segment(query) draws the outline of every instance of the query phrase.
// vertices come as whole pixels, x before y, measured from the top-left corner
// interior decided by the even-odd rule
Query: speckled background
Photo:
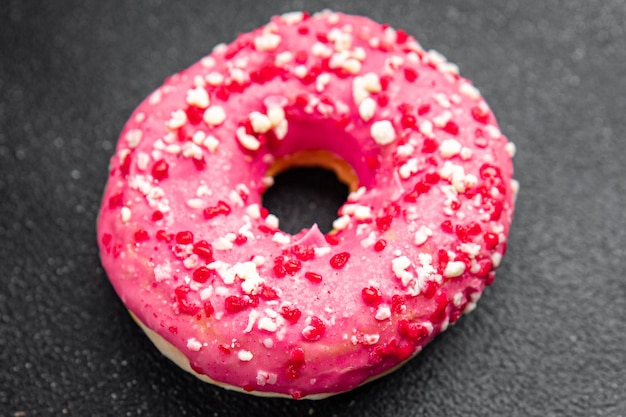
[[[626,416],[626,175],[626,3],[622,0],[592,0],[310,1],[200,1],[116,0],[48,1],[4,0],[0,9],[0,416],[10,416],[411,416]],[[204,385],[178,369],[156,351],[126,313],[99,265],[95,234],[96,215],[116,137],[133,108],[168,75],[194,62],[214,45],[265,23],[272,14],[305,8],[314,11],[327,7],[366,15],[409,31],[426,47],[437,49],[461,66],[462,74],[475,81],[494,109],[505,134],[517,144],[516,175],[522,186],[507,254],[493,286],[488,289],[475,312],[463,318],[399,372],[347,394],[319,402],[258,399]],[[300,200],[289,198],[288,210],[307,209]]]

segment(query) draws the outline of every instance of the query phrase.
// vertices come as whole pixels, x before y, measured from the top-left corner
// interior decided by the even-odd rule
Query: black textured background
[[[626,416],[626,175],[626,3],[622,0],[592,0],[310,1],[199,1],[121,0],[47,1],[3,0],[0,9],[0,416],[10,416],[465,416]],[[198,382],[163,358],[134,324],[111,288],[99,264],[95,234],[96,215],[116,137],[133,108],[168,75],[189,65],[214,47],[266,22],[271,15],[304,8],[315,11],[326,7],[369,16],[413,33],[425,47],[437,49],[461,66],[462,74],[474,81],[495,111],[505,134],[517,144],[516,175],[522,186],[507,254],[494,285],[487,290],[475,313],[463,318],[402,370],[353,392],[319,402],[262,399],[236,394]]]

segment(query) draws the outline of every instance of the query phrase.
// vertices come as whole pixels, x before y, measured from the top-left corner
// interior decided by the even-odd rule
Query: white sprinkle
[[[187,200],[187,206],[194,209],[198,209],[202,208],[203,202],[201,199],[197,198],[195,198]]]
[[[446,108],[450,108],[451,106],[450,100],[448,98],[446,94],[440,93],[435,93],[433,96],[434,98],[441,107]]]
[[[470,148],[466,147],[462,147],[460,154],[462,160],[469,160],[472,156],[472,151]]]
[[[303,12],[299,11],[296,11],[292,12],[288,12],[281,15],[281,17],[285,23],[289,24],[290,25],[301,22],[302,21],[304,16]]]
[[[144,171],[147,169],[150,162],[150,157],[147,153],[143,152],[139,152],[137,156],[137,166],[139,170]]]
[[[187,90],[186,100],[187,104],[195,106],[199,108],[204,109],[208,107],[210,103],[209,95],[206,90],[202,87],[195,87],[197,88]]]
[[[353,81],[352,87],[352,91],[353,99],[356,105],[360,105],[360,104],[365,98],[369,97],[370,94],[366,88],[365,80],[364,77],[355,77]]]
[[[361,71],[362,65],[359,60],[352,58],[348,58],[343,65],[343,69],[347,71],[349,73],[353,75],[357,74]]]
[[[260,255],[255,255],[252,260],[253,263],[258,267],[258,266],[262,266],[265,262],[265,257],[264,257]]]
[[[159,265],[155,266],[153,271],[154,273],[155,281],[158,282],[165,280],[171,277],[172,273],[172,269],[170,263],[166,260],[164,263]]]
[[[495,252],[491,257],[493,267],[496,268],[498,268],[501,263],[502,259],[502,254],[498,252]]]
[[[210,152],[214,153],[219,145],[219,140],[215,137],[211,135],[210,135],[204,139],[202,143],[203,146],[207,148]]]
[[[159,104],[162,98],[162,93],[160,89],[159,89],[150,95],[149,100],[149,104],[154,105]]]
[[[384,305],[380,305],[377,310],[375,316],[376,320],[382,321],[387,319],[391,317],[391,311],[389,307]]]
[[[221,74],[217,72],[212,72],[208,74],[207,74],[205,78],[207,83],[212,86],[218,86],[222,84],[224,80],[224,76]]]
[[[235,190],[231,190],[229,193],[229,201],[235,206],[239,207],[243,207],[244,206],[244,202],[240,194]]]
[[[186,113],[182,110],[178,110],[172,113],[170,118],[166,123],[166,127],[167,127],[172,130],[175,130],[181,127],[187,122],[187,118]]]
[[[252,129],[255,133],[265,133],[272,128],[272,123],[270,119],[266,115],[261,113],[257,111],[254,111],[249,114],[249,119],[251,123]]]
[[[463,262],[459,261],[450,261],[446,266],[446,267],[443,274],[445,277],[452,278],[461,276],[464,273],[465,269],[465,265]]]
[[[308,68],[304,65],[297,65],[293,70],[294,74],[297,77],[301,79],[303,79],[308,73]]]
[[[464,82],[460,84],[459,91],[461,94],[473,100],[477,100],[481,98],[481,94],[479,90],[474,86],[468,82]]]
[[[238,353],[238,358],[240,361],[247,362],[252,360],[253,359],[253,355],[252,352],[245,350],[240,350]]]
[[[430,138],[434,137],[433,130],[433,123],[428,120],[424,120],[426,121],[421,122],[419,128],[420,133]]]
[[[205,288],[204,288],[199,292],[200,298],[202,301],[206,300],[210,298],[213,292],[213,287],[209,286]]]
[[[279,53],[281,54],[276,55],[276,59],[274,61],[275,65],[279,67],[283,67],[292,61],[293,61],[293,55],[290,51],[286,51],[284,52]]]
[[[285,114],[284,109],[280,106],[272,106],[267,108],[267,117],[269,118],[272,127],[276,127],[280,125],[285,119]]]
[[[279,221],[278,217],[272,214],[270,214],[266,217],[265,221],[266,225],[270,227],[270,228],[277,229],[279,228]]]
[[[217,126],[223,123],[226,118],[225,110],[221,107],[223,106],[215,105],[207,108],[203,115],[203,119],[208,125],[212,127]]]
[[[458,308],[461,304],[463,299],[463,293],[459,292],[454,295],[452,300],[454,305]]]
[[[202,66],[206,68],[210,68],[215,66],[216,64],[215,60],[213,57],[209,56],[202,58],[201,63]],[[218,43],[214,49],[219,47],[220,46]]]
[[[501,137],[502,135],[501,131],[495,126],[493,125],[487,125],[485,128],[485,129],[489,135],[490,136],[494,139],[497,139]]]
[[[392,269],[396,277],[399,278],[404,286],[407,286],[409,282],[414,276],[409,272],[405,270],[411,266],[411,261],[405,256],[400,256],[393,259],[392,262]]]
[[[505,149],[511,158],[513,158],[515,155],[516,151],[516,147],[514,143],[513,142],[509,142],[505,145]]]
[[[322,43],[320,42],[316,42],[312,47],[312,51],[313,55],[318,57],[327,58],[331,57],[332,54],[333,56],[333,50]]]
[[[129,221],[130,221],[132,213],[130,209],[126,206],[123,206],[121,209],[121,218],[122,222],[126,223]]]
[[[424,244],[427,240],[429,237],[433,235],[433,231],[429,228],[423,225],[422,225],[415,234],[414,241],[415,245],[420,246]]]
[[[364,344],[369,345],[373,345],[379,342],[380,336],[379,334],[364,334],[363,337]]]
[[[197,254],[193,254],[188,257],[184,259],[183,264],[187,269],[193,269],[197,267],[199,262],[199,258]]]
[[[267,317],[264,317],[259,320],[258,324],[258,328],[261,330],[265,330],[269,332],[275,332],[277,329],[277,325],[271,318]]]
[[[362,120],[367,122],[372,118],[376,110],[377,105],[375,100],[370,97],[366,97],[361,103],[358,108],[359,114]]]
[[[279,232],[275,232],[273,236],[272,241],[276,243],[278,243],[282,245],[286,245],[290,243],[291,240],[289,235],[284,234]]]
[[[243,333],[250,333],[252,330],[254,326],[255,320],[259,317],[260,313],[256,310],[254,309],[250,311],[246,328],[243,331]]]
[[[405,143],[407,144],[399,145],[396,151],[396,154],[401,157],[407,157],[413,154],[415,150],[414,146],[409,143]]]
[[[407,179],[412,175],[418,172],[419,169],[418,164],[418,159],[416,158],[411,158],[404,164],[399,167],[399,174],[402,179]]]
[[[256,50],[261,51],[269,51],[273,50],[277,48],[281,41],[281,37],[274,33],[264,33],[263,35],[259,36],[254,39],[254,45]]]
[[[327,247],[318,247],[314,248],[315,256],[316,257],[320,257],[328,254],[332,251],[331,247],[325,246]]]
[[[212,244],[214,249],[219,250],[229,250],[233,248],[233,243],[225,237],[218,237]]]
[[[186,142],[183,144],[182,151],[182,155],[186,158],[193,158],[198,160],[202,159],[203,155],[203,151],[202,150],[199,146],[192,142]]]
[[[325,87],[330,83],[331,79],[331,75],[328,73],[321,73],[316,79],[316,91],[320,93],[324,91]]]
[[[245,127],[241,126],[236,129],[236,136],[242,146],[246,149],[252,151],[257,151],[260,147],[260,141],[255,137],[246,133]]]
[[[261,216],[260,205],[256,203],[249,205],[246,209],[246,213],[250,218],[255,219],[259,219]]]
[[[362,186],[360,188],[355,191],[351,192],[348,196],[347,200],[351,202],[357,201],[361,198],[362,198],[366,191],[367,191],[366,187]]]
[[[375,93],[380,92],[382,88],[378,74],[370,72],[363,75],[363,85],[366,90],[371,93]]]
[[[349,225],[350,221],[350,217],[347,215],[343,215],[333,221],[333,229],[338,230],[342,230],[346,228]]]
[[[387,145],[391,143],[396,139],[396,135],[392,123],[388,120],[382,120],[376,122],[372,124],[370,131],[372,137],[376,143],[382,146]]]
[[[358,220],[368,220],[372,218],[372,214],[370,206],[366,206],[358,205],[355,209],[354,213],[354,217]]]
[[[454,139],[447,139],[442,141],[441,145],[439,147],[440,154],[445,158],[450,158],[457,155],[461,152],[462,145],[458,141]]]
[[[444,110],[440,115],[436,116],[433,120],[434,125],[440,128],[443,128],[452,118],[452,113],[448,110]]]
[[[132,149],[136,148],[142,139],[143,133],[140,129],[133,129],[129,131],[128,131],[125,137],[129,148]]]
[[[198,351],[202,348],[202,344],[195,338],[189,338],[187,342],[187,348],[192,351]]]

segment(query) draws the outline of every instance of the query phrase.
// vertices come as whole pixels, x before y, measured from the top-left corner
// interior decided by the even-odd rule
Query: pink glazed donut
[[[216,49],[197,63],[170,78],[138,107],[124,128],[110,166],[110,174],[97,224],[102,263],[113,285],[136,321],[165,355],[198,378],[231,389],[260,395],[315,399],[344,392],[391,371],[407,361],[463,313],[473,309],[485,286],[490,284],[505,251],[517,187],[511,162],[514,146],[500,133],[493,115],[477,89],[437,52],[424,50],[408,33],[359,17],[326,11],[313,15],[296,12],[273,18],[269,24]],[[315,225],[293,236],[280,230],[278,219],[262,206],[262,195],[278,172],[306,164],[333,169],[352,190],[329,234],[323,235]]]

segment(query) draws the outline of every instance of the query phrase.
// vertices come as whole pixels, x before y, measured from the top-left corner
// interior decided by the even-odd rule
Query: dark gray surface
[[[626,215],[623,207],[626,202],[626,4],[623,0],[521,1],[484,0],[420,1],[251,2],[80,1],[48,2],[5,0],[0,8],[0,411],[1,416],[183,416],[444,416],[626,416]],[[275,14],[304,7],[314,11],[326,7],[365,15],[410,31],[425,47],[439,50],[461,66],[462,74],[475,81],[494,109],[505,134],[517,144],[516,175],[522,186],[507,254],[494,285],[487,290],[475,313],[462,319],[399,372],[347,394],[319,402],[259,399],[229,392],[200,383],[164,359],[134,325],[111,288],[99,264],[95,238],[95,220],[111,154],[119,131],[134,107],[168,75],[194,62],[219,42],[230,42],[238,32],[254,29]]]

